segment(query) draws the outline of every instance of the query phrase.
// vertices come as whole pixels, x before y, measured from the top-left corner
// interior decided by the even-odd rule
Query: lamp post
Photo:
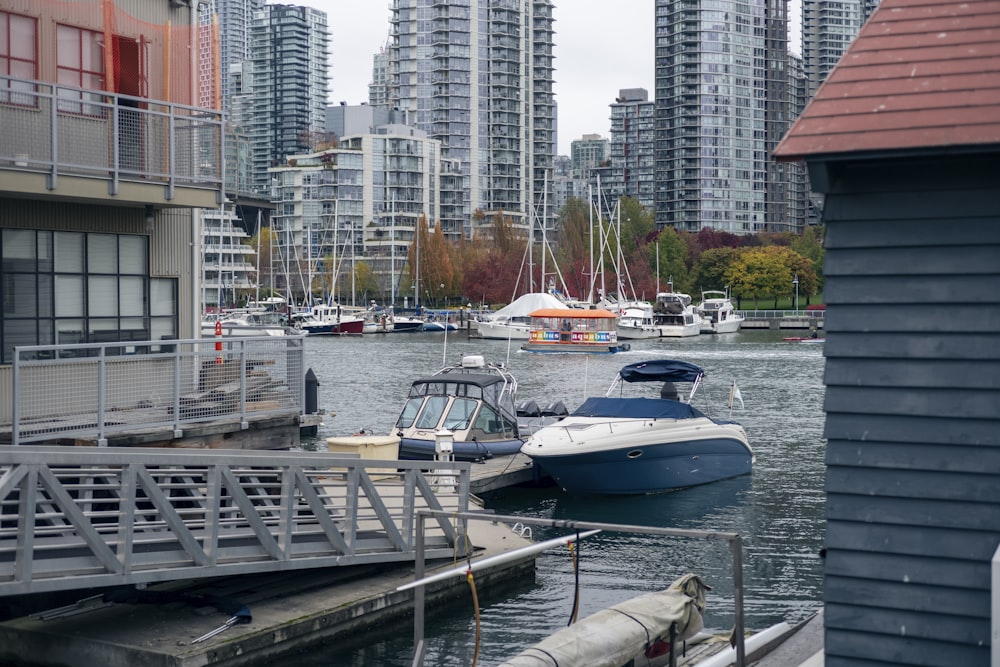
[[[793,281],[795,292],[794,308],[797,313],[798,310],[798,288],[799,282],[798,278],[797,273],[795,273]]]

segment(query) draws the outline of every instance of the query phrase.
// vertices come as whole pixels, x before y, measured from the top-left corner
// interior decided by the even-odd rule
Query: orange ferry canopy
[[[594,319],[615,318],[618,316],[613,313],[602,309],[573,309],[543,308],[530,313],[531,318],[557,318],[580,319]]]

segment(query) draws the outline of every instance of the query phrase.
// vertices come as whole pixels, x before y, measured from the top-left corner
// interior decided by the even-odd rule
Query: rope
[[[568,622],[567,627],[575,623],[578,616],[580,597],[580,585],[579,570],[577,552],[575,545],[579,543],[579,531],[577,531],[577,539],[576,543],[572,542],[568,543],[568,546],[573,563],[575,579],[574,592],[574,597],[571,614]]]

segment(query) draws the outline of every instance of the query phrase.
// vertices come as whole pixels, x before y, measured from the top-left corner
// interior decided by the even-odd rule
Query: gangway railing
[[[219,576],[372,563],[413,561],[419,549],[423,557],[451,558],[465,553],[453,515],[469,510],[470,463],[457,462],[364,460],[351,455],[301,452],[262,452],[120,448],[26,447],[0,446],[0,596]],[[430,529],[417,534],[416,514],[421,511],[443,512]]]
[[[93,439],[99,446],[106,445],[109,435],[153,428],[170,429],[174,438],[182,437],[185,425],[214,421],[232,421],[247,429],[250,420],[285,415],[304,415],[305,407],[304,336],[227,336],[218,338],[117,341],[113,342],[15,347],[13,363],[13,412],[10,442],[15,445],[75,438]],[[139,337],[148,337],[147,332],[139,331]]]

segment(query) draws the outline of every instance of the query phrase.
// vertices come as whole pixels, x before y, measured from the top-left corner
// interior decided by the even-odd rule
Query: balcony
[[[20,196],[48,197],[98,203],[151,204],[163,207],[217,207],[222,198],[222,119],[219,111],[5,76],[0,76],[0,192],[16,193]]]

